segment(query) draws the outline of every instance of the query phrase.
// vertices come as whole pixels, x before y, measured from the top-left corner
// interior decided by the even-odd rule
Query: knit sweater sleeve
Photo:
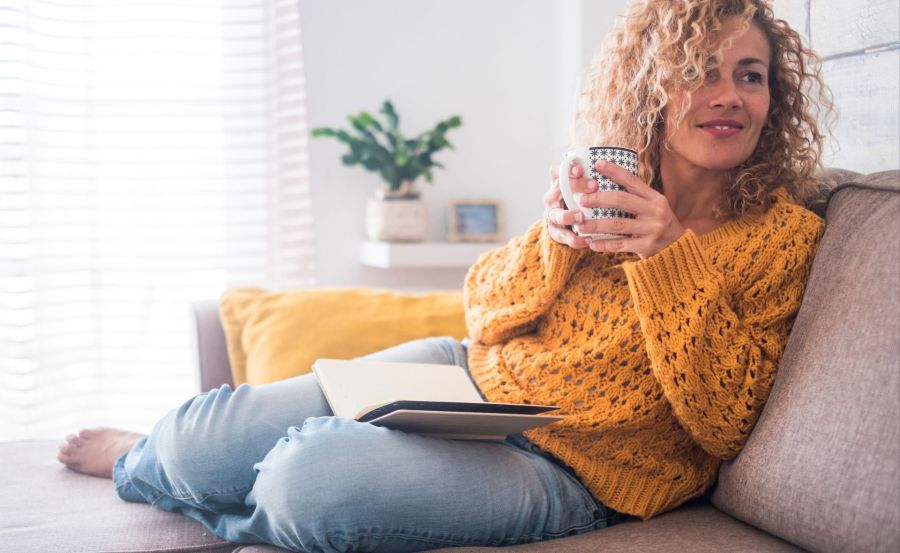
[[[771,219],[765,229],[731,255],[729,262],[739,273],[740,290],[727,290],[723,273],[716,269],[691,230],[668,247],[650,258],[624,265],[654,374],[678,421],[707,453],[721,459],[733,458],[742,449],[769,395],[783,350],[803,295],[815,248],[823,228],[821,220],[811,213],[794,208],[794,216]]]
[[[502,343],[512,338],[532,331],[540,317],[544,314],[565,284],[585,250],[577,250],[554,241],[549,235],[543,221],[538,221],[531,226],[525,234],[512,240],[506,246],[484,253],[469,270],[465,280],[464,297],[466,320],[469,335],[473,340],[488,345]]]

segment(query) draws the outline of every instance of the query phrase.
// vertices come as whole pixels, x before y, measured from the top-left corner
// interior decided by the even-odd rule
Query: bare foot
[[[100,477],[111,478],[113,466],[118,458],[132,447],[144,435],[111,428],[98,428],[81,430],[78,435],[69,435],[59,447],[57,458],[70,469],[86,474]]]

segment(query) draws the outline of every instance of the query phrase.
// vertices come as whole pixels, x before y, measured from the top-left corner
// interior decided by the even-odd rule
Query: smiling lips
[[[729,120],[712,120],[700,124],[698,127],[711,134],[718,137],[730,137],[736,135],[743,129],[743,125],[737,121]]]

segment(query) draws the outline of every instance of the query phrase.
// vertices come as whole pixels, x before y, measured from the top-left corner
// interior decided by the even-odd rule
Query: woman
[[[804,89],[821,81],[796,33],[774,18],[765,0],[652,0],[635,6],[598,63],[578,119],[579,143],[628,145],[638,150],[641,170],[637,178],[611,164],[596,167],[628,190],[599,193],[577,166],[570,169],[586,205],[621,208],[638,217],[584,222],[578,212],[563,209],[555,176],[545,199],[545,218],[504,247],[484,255],[469,271],[464,290],[470,342],[436,339],[412,342],[372,355],[370,359],[452,363],[466,367],[488,401],[559,404],[567,419],[494,444],[419,437],[334,417],[310,375],[257,387],[222,388],[196,397],[160,421],[148,437],[108,429],[82,432],[61,445],[59,459],[74,470],[113,478],[120,497],[189,515],[226,540],[270,543],[298,551],[369,550],[410,551],[455,545],[499,545],[540,540],[604,527],[630,515],[647,519],[702,494],[714,481],[718,464],[740,452],[767,397],[799,303],[823,221],[795,203],[809,196],[823,141]],[[591,241],[575,233],[627,233],[627,238]]]

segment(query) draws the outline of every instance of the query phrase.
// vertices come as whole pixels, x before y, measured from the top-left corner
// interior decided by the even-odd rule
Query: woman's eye
[[[740,79],[750,83],[757,84],[763,84],[763,75],[758,72],[748,72],[741,77]]]

